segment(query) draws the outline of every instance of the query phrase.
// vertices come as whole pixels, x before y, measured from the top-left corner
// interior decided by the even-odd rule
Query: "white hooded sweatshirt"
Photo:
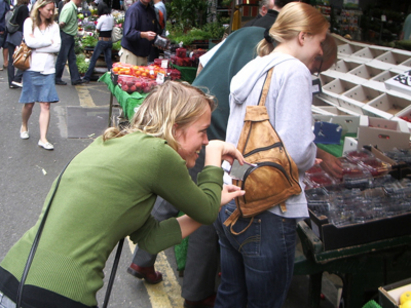
[[[230,87],[230,114],[228,122],[226,141],[237,146],[242,127],[247,105],[257,105],[268,70],[275,66],[266,102],[266,107],[272,124],[281,138],[287,150],[297,165],[299,173],[299,182],[304,192],[304,186],[302,182],[306,170],[313,166],[316,155],[317,149],[313,141],[315,137],[312,128],[312,114],[311,110],[312,98],[312,78],[309,69],[298,59],[286,54],[275,52],[263,57],[258,57],[251,61],[238,72],[232,79]],[[268,211],[281,216],[291,218],[301,218],[308,217],[307,202],[303,191],[300,195],[289,198],[286,202],[287,211],[283,213],[278,205]]]

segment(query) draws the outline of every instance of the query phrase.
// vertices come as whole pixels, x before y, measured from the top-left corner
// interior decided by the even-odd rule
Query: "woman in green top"
[[[103,268],[108,257],[118,241],[127,236],[145,250],[155,253],[178,243],[202,224],[212,224],[216,218],[221,205],[244,193],[234,186],[223,187],[223,171],[220,167],[222,159],[232,162],[234,157],[243,163],[242,155],[232,146],[221,141],[208,141],[206,131],[210,123],[211,113],[214,107],[214,99],[194,87],[176,82],[168,81],[151,92],[135,115],[129,128],[121,131],[111,127],[71,161],[63,175],[55,196],[24,288],[23,307],[97,307],[96,293],[103,285]],[[0,264],[0,292],[5,300],[15,301],[19,281],[35,234],[40,224],[40,220],[14,245]],[[188,215],[160,222],[156,221],[150,214],[157,196],[160,196]],[[205,169],[199,174],[197,186],[191,179],[187,169],[193,167],[200,151],[206,145]],[[50,197],[50,192],[45,201],[46,206]]]

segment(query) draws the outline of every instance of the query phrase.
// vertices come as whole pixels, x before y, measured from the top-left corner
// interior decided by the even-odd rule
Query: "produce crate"
[[[364,244],[375,241],[398,237],[411,234],[411,213],[404,214],[382,219],[378,219],[367,222],[337,227],[329,221],[328,217],[323,215],[317,216],[310,210],[311,227],[314,233],[322,240],[324,249],[325,251],[330,250]]]
[[[382,308],[397,308],[401,306],[397,303],[399,303],[399,299],[401,294],[406,291],[411,291],[411,277],[410,279],[406,279],[386,286],[382,286],[378,289],[379,293],[379,304],[380,304]]]

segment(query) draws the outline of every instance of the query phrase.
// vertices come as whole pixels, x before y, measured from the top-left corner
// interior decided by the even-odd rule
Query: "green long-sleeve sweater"
[[[180,242],[182,238],[178,222],[174,218],[158,223],[150,214],[158,194],[179,209],[201,223],[210,224],[214,222],[217,216],[220,204],[223,171],[220,167],[207,166],[198,176],[198,188],[190,177],[184,161],[164,140],[138,132],[104,142],[100,137],[73,159],[63,175],[48,216],[43,233],[26,284],[46,289],[88,306],[97,306],[95,294],[103,285],[103,268],[108,257],[118,241],[127,235],[144,250],[155,253]],[[18,279],[21,277],[25,261],[41,219],[43,212],[38,222],[14,245],[0,265],[4,269]],[[15,292],[0,274],[0,290],[14,297]],[[45,201],[46,206],[54,188],[55,183]]]

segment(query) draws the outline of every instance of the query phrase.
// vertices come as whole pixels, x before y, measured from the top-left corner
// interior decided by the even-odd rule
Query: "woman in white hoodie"
[[[57,103],[59,99],[54,83],[56,55],[59,51],[61,46],[60,30],[58,24],[54,22],[54,16],[55,4],[53,0],[38,0],[35,4],[31,12],[30,18],[27,18],[24,23],[24,38],[27,45],[33,49],[31,55],[30,68],[23,73],[23,87],[19,102],[23,104],[22,111],[22,124],[20,130],[20,139],[29,139],[29,134],[28,121],[32,113],[35,102],[39,103],[41,108],[39,120],[40,134],[38,145],[47,150],[53,150],[54,146],[50,143],[46,137],[50,119],[50,103]]]
[[[227,129],[227,142],[237,145],[242,128],[247,105],[257,105],[267,73],[271,68],[275,66],[266,100],[266,107],[273,125],[298,168],[300,186],[304,187],[302,181],[304,172],[314,164],[317,150],[313,142],[314,136],[311,126],[312,80],[310,69],[317,56],[323,56],[322,45],[330,24],[314,7],[304,3],[292,2],[283,7],[276,21],[257,47],[258,57],[251,61],[232,79],[230,87],[230,113]],[[221,252],[221,261],[222,279],[218,290],[215,308],[241,307],[258,308],[269,307],[282,307],[293,275],[294,256],[296,241],[296,221],[308,216],[307,202],[304,193],[288,198],[286,202],[287,212],[282,212],[280,207],[276,206],[256,216],[248,229],[240,235],[233,235],[223,223],[236,208],[234,200],[223,207],[215,224],[219,237]],[[241,218],[236,222],[235,231],[242,230],[250,223],[250,219]],[[273,46],[274,40],[278,45]]]

